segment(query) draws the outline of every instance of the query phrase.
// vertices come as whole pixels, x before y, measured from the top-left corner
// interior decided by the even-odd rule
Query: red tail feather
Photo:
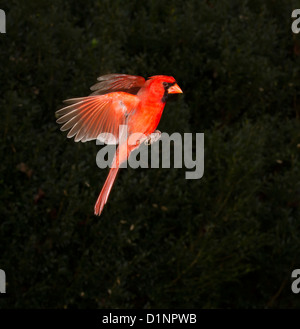
[[[119,168],[111,168],[109,172],[108,176],[102,189],[97,200],[95,205],[94,210],[95,215],[100,215],[106,203],[112,187],[113,185],[118,172]]]

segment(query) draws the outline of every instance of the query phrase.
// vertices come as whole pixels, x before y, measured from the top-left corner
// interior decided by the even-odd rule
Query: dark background
[[[119,0],[77,1],[12,0],[0,8],[6,11],[7,34],[0,34],[1,139],[0,188],[0,268],[6,271],[8,298],[0,299],[1,308],[300,308],[300,296],[291,291],[291,272],[300,266],[300,166],[300,81],[299,76],[300,36],[291,32],[291,12],[297,8],[297,1],[254,0],[248,1],[181,1],[177,0],[129,1]],[[205,174],[200,180],[185,180],[185,169],[122,169],[101,217],[93,216],[93,207],[108,172],[96,166],[96,157],[99,147],[93,142],[82,144],[66,138],[56,123],[55,113],[62,105],[64,98],[87,96],[97,77],[109,73],[123,73],[147,76],[162,74],[174,76],[185,93],[168,103],[158,128],[165,133],[205,133]]]

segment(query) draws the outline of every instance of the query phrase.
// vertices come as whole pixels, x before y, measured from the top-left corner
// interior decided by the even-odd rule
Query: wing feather
[[[64,101],[67,106],[57,111],[56,113],[59,118],[57,119],[57,123],[62,124],[61,130],[64,131],[69,130],[67,137],[71,138],[75,136],[74,140],[84,142],[91,140],[96,139],[100,133],[104,134],[101,140],[106,143],[118,143],[119,125],[124,125],[132,112],[135,111],[140,101],[137,96],[123,92],[115,92],[103,95],[95,95],[84,97],[71,99]],[[110,138],[108,134],[112,134],[114,138]]]
[[[135,95],[144,84],[146,80],[140,76],[129,75],[125,74],[109,74],[107,75],[101,76],[96,79],[100,82],[94,84],[90,89],[94,92],[90,95],[101,95],[109,93],[114,92],[120,91],[129,93]]]

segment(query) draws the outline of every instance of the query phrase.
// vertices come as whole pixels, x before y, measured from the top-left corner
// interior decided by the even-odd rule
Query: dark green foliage
[[[300,38],[291,31],[291,11],[297,7],[297,1],[160,1],[143,1],[14,1],[3,8],[7,14],[7,34],[0,34],[1,137],[0,192],[0,268],[6,270],[8,299],[0,299],[0,307],[9,308],[299,308],[300,298],[291,292],[291,271],[300,267],[300,166],[300,112],[299,75]],[[185,94],[167,104],[159,129],[168,133],[205,132],[205,173],[201,180],[185,180],[185,169],[122,169],[103,213],[100,218],[93,216],[93,207],[108,172],[97,167],[95,160],[99,147],[92,142],[80,144],[66,138],[55,121],[55,111],[60,108],[64,99],[88,95],[90,86],[95,83],[97,77],[107,73],[126,73],[147,76],[158,74],[174,75]]]

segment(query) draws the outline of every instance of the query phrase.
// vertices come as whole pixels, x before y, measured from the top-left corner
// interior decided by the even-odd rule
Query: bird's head
[[[149,91],[151,93],[157,97],[164,103],[165,103],[167,99],[169,94],[174,94],[183,93],[181,89],[174,78],[170,76],[161,75],[158,75],[150,77],[149,78],[145,84],[145,86]]]

